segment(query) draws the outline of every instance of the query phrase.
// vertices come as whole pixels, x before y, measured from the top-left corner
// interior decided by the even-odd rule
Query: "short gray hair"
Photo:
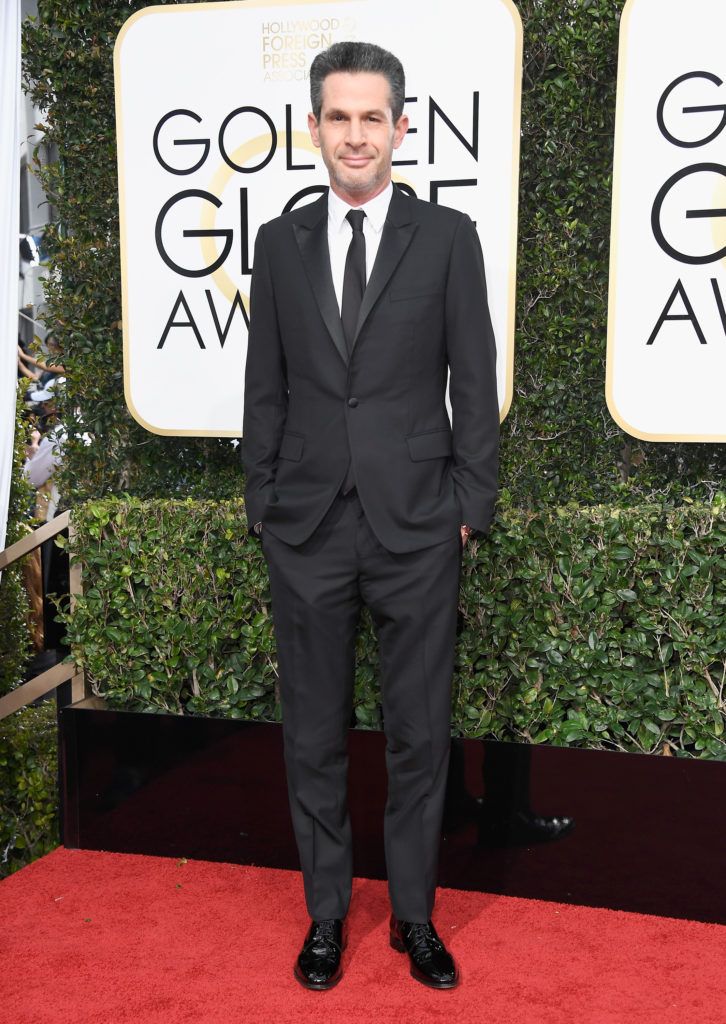
[[[344,41],[332,45],[327,49],[317,54],[310,67],[310,84],[312,108],[316,121],[319,121],[322,105],[322,88],[325,78],[330,74],[336,72],[359,72],[380,73],[387,78],[390,88],[390,102],[393,122],[396,123],[402,114],[405,100],[405,79],[403,67],[399,59],[388,51],[372,43]]]

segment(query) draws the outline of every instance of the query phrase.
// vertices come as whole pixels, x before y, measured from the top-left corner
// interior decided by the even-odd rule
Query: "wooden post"
[[[76,534],[72,514],[68,522],[69,534],[68,544],[69,554],[69,582],[70,610],[72,614],[76,605],[77,597],[83,594],[81,566],[79,561],[73,559],[72,555]],[[92,692],[82,669],[78,669],[71,682],[71,703],[74,704],[91,696]]]

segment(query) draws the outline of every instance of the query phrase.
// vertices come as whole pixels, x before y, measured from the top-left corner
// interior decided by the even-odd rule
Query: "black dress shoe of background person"
[[[347,942],[342,919],[326,919],[318,921],[312,921],[294,968],[295,977],[304,987],[315,990],[327,990],[336,985],[342,977],[342,952]]]
[[[553,841],[562,838],[574,829],[575,819],[568,816],[541,816],[528,811],[514,811],[505,816],[487,814],[486,803],[482,810],[479,827],[479,841],[480,845],[501,846],[527,845]]]
[[[390,945],[395,950],[408,953],[411,966],[410,971],[412,978],[430,987],[440,989],[449,989],[455,987],[459,981],[458,968],[439,937],[431,921],[425,924],[400,921],[392,914],[390,920]]]

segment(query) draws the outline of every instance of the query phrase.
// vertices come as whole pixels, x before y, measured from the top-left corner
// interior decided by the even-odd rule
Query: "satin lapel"
[[[357,324],[354,346],[366,320],[411,242],[418,225],[412,221],[408,205],[409,201],[395,186],[388,217],[383,228],[381,240],[376,258],[363,298]]]
[[[348,364],[348,354],[332,277],[327,236],[327,202],[323,206],[323,214],[313,225],[299,224],[293,225],[295,236],[312,290],[324,321],[337,350],[344,362]]]

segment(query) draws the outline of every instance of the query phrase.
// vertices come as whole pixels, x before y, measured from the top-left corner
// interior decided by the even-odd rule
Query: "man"
[[[392,155],[407,134],[403,69],[393,54],[367,43],[334,44],[312,63],[310,132],[329,173],[330,190],[318,200],[261,226],[255,246],[243,429],[247,516],[260,538],[269,570],[277,648],[289,798],[311,923],[295,966],[295,977],[308,988],[326,989],[340,981],[352,879],[351,834],[347,805],[347,734],[352,708],[355,632],[362,600],[369,607],[379,638],[388,786],[383,834],[391,902],[390,943],[408,954],[414,978],[434,988],[453,988],[459,972],[431,923],[450,740],[450,708],[461,554],[470,532],[488,530],[496,494],[499,419],[495,375],[495,354],[481,250],[473,223],[463,214],[408,197],[391,183]],[[444,405],[448,365],[454,431]]]

